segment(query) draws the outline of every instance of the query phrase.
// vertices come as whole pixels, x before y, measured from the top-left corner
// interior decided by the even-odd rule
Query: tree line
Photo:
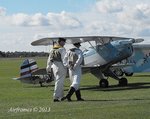
[[[0,51],[0,57],[3,58],[11,58],[24,57],[46,57],[50,54],[43,52],[25,52],[27,51],[19,52],[20,51],[11,52],[7,51],[9,52],[4,52]]]

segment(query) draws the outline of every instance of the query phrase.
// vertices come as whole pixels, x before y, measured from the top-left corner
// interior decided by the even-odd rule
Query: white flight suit
[[[83,55],[82,51],[78,48],[77,49],[76,47],[75,52],[78,57],[75,63],[74,62],[74,67],[72,68],[70,68],[69,63],[69,57],[68,59],[69,55],[70,51],[71,53],[70,49],[66,54],[64,60],[64,65],[68,67],[69,69],[69,75],[71,83],[71,86],[69,86],[75,88],[76,92],[79,88],[80,82],[82,73],[81,69],[81,65],[83,61]]]
[[[67,70],[67,69],[63,64],[64,57],[66,53],[66,52],[65,48],[62,47],[58,49],[58,50],[61,55],[61,61],[55,61],[55,59],[52,63],[50,60],[50,54],[47,62],[47,72],[51,72],[51,68],[52,68],[55,82],[55,85],[53,97],[55,99],[61,99],[63,97],[64,93],[63,94],[64,90],[64,80],[66,76]]]

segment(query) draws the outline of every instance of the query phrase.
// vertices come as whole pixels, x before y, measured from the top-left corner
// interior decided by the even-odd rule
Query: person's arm
[[[83,55],[81,50],[78,50],[78,58],[75,64],[74,63],[74,68],[79,67],[77,66],[81,65],[83,59]]]
[[[61,57],[62,61],[63,61],[66,54],[66,49],[65,48],[61,48]]]
[[[51,68],[52,62],[51,64],[50,53],[47,61],[47,65],[46,70],[47,72],[51,72]]]
[[[69,66],[68,61],[68,53],[66,53],[64,57],[63,62],[64,66],[67,67]]]
[[[60,51],[61,57],[61,59],[65,67],[69,66],[68,65],[68,55],[65,48],[60,48],[59,53]]]

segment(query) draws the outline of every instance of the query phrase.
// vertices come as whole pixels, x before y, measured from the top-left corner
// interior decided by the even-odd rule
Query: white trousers
[[[71,83],[71,86],[69,87],[74,87],[76,91],[77,90],[78,90],[80,85],[81,75],[82,75],[81,66],[79,66],[74,70],[70,70],[69,68],[69,75]]]
[[[52,67],[55,80],[55,84],[54,93],[53,95],[54,99],[59,99],[63,97],[64,93],[63,94],[64,90],[64,80],[66,77],[67,70],[64,66],[62,62],[53,62],[53,63]]]

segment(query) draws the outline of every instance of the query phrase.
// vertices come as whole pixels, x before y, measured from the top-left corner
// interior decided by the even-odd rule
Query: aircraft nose
[[[124,45],[131,44],[135,41],[132,41],[135,39],[128,39],[130,40],[125,40],[120,42],[120,45]]]
[[[135,41],[135,43],[139,43],[144,41],[144,39],[140,38],[134,39]]]
[[[120,41],[120,44],[125,45],[130,44],[143,42],[145,40],[140,38],[138,39],[131,39]]]

